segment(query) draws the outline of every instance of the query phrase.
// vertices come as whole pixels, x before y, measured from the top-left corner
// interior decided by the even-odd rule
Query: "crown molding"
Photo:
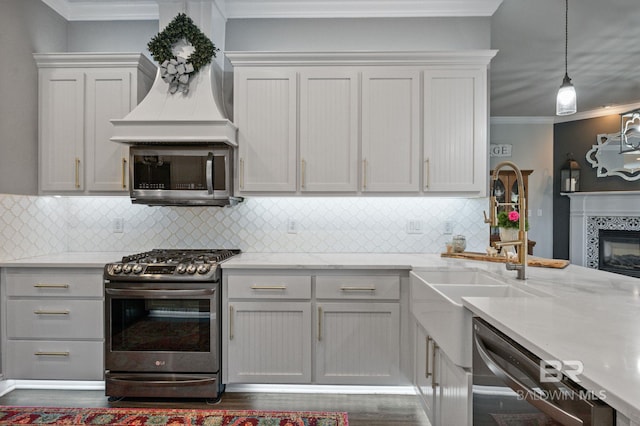
[[[374,17],[447,17],[492,16],[504,0],[397,0],[391,1],[369,0],[209,0],[214,2],[225,18],[230,19],[259,18],[351,18]],[[144,20],[158,20],[158,5],[156,0],[41,0],[68,21]]]
[[[490,117],[490,123],[493,124],[554,124],[555,118],[553,117],[527,116],[497,116],[493,117]]]
[[[640,108],[640,103],[631,103],[633,104],[628,104],[613,106],[605,108],[601,108],[594,110],[586,111],[574,114],[569,116],[557,117],[555,119],[555,123],[561,123],[579,120],[588,119],[612,115],[620,114],[636,109]]]

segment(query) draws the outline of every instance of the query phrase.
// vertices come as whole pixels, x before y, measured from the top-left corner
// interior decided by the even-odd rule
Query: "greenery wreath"
[[[188,93],[188,84],[190,76],[194,75],[203,67],[210,63],[218,50],[211,40],[202,32],[186,14],[180,13],[168,24],[164,30],[153,37],[147,46],[153,58],[160,64],[162,77],[169,85],[169,89],[172,94],[178,91]],[[174,55],[172,51],[174,45],[183,38],[194,47],[193,53],[186,59]]]

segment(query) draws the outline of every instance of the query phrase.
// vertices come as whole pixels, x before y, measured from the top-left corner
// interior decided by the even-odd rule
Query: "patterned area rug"
[[[108,425],[165,426],[199,425],[214,426],[348,426],[347,414],[340,412],[289,412],[267,411],[241,411],[186,409],[153,409],[131,408],[64,408],[0,406],[0,425],[40,424],[59,425]]]

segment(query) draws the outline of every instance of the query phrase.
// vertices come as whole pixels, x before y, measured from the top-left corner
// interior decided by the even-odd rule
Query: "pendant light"
[[[577,109],[576,91],[568,75],[567,68],[568,34],[568,0],[565,0],[565,73],[562,84],[557,95],[556,110],[556,114],[560,116],[569,115],[576,113]]]

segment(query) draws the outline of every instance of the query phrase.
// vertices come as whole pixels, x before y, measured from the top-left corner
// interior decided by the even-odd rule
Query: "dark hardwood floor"
[[[350,426],[430,426],[416,396],[410,395],[377,395],[257,393],[226,392],[220,401],[214,404],[203,400],[167,400],[127,399],[111,402],[105,397],[103,391],[15,390],[0,398],[0,405],[11,406],[20,405],[62,407],[128,407],[173,408],[223,409],[236,410],[248,409],[259,410],[325,411],[347,411]]]

